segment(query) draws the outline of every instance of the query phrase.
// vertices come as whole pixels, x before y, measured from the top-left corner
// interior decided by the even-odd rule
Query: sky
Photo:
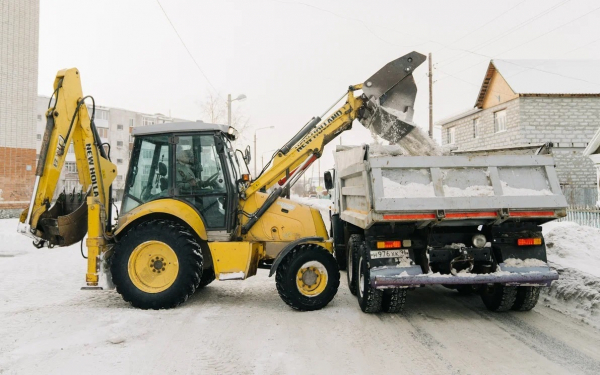
[[[433,55],[433,109],[435,122],[473,107],[490,59],[600,59],[600,2],[596,0],[423,0],[419,1],[291,0],[159,0],[96,0],[41,0],[40,13],[39,94],[50,96],[56,71],[75,66],[81,71],[84,94],[94,96],[98,104],[148,113],[161,113],[191,120],[207,120],[200,107],[210,93],[222,98],[244,94],[247,100],[233,102],[234,109],[249,119],[242,143],[251,143],[256,128],[274,127],[257,131],[257,164],[292,137],[311,117],[320,115],[342,95],[350,84],[361,83],[387,63],[411,51]],[[427,62],[413,72],[418,88],[414,120],[422,128],[428,127],[428,83]],[[358,122],[326,148],[320,164],[322,171],[333,166],[332,152],[335,144],[359,144],[372,142],[371,136]],[[308,175],[317,176],[316,166]],[[597,81],[600,93],[600,77],[591,77]]]

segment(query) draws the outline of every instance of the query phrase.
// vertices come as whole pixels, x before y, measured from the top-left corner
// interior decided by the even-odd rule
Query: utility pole
[[[429,135],[433,140],[433,102],[432,87],[433,83],[432,72],[432,55],[430,52],[428,56],[429,64],[429,71],[428,75],[429,79]]]
[[[228,122],[228,126],[231,126],[231,102],[232,104],[231,94],[228,94],[227,100],[227,104]],[[431,71],[431,68],[430,69]]]

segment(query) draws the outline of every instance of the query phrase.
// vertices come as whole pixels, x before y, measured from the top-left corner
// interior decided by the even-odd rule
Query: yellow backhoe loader
[[[335,297],[339,284],[339,271],[322,217],[317,210],[284,198],[290,188],[322,153],[324,146],[342,132],[351,128],[354,119],[389,141],[396,142],[413,130],[412,119],[416,88],[411,72],[426,59],[423,55],[413,52],[389,63],[362,84],[354,85],[322,117],[315,117],[275,153],[263,171],[252,179],[245,173],[250,157],[249,149],[244,153],[232,147],[238,133],[231,127],[200,122],[150,125],[133,129],[134,140],[120,214],[115,225],[111,216],[112,194],[111,185],[117,174],[116,167],[110,160],[109,146],[103,145],[94,123],[93,97],[83,96],[79,71],[75,68],[59,71],[54,82],[54,91],[46,114],[47,122],[30,206],[21,215],[18,231],[32,238],[37,247],[67,246],[82,241],[87,233],[88,264],[86,277],[87,289],[99,289],[99,275],[106,274],[123,298],[134,306],[145,309],[172,308],[182,303],[198,289],[213,281],[245,279],[256,274],[258,267],[270,268],[270,276],[276,273],[276,285],[281,298],[295,310],[314,310],[323,308]],[[81,192],[63,191],[52,201],[70,144],[74,147]],[[345,97],[345,103],[339,108],[333,107]]]

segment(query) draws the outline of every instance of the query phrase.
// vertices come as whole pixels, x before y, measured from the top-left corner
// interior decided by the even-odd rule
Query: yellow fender
[[[199,213],[188,204],[175,199],[159,199],[144,204],[133,209],[118,219],[118,224],[115,233],[117,235],[134,222],[139,219],[149,215],[160,214],[164,214],[171,215],[180,219],[186,223],[189,227],[193,229],[198,236],[206,242],[207,236],[206,228]]]

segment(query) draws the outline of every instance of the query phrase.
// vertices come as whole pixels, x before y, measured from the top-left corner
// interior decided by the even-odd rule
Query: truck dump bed
[[[338,188],[340,219],[365,229],[379,222],[418,222],[420,227],[431,225],[456,225],[456,221],[486,224],[492,222],[500,223],[509,220],[528,220],[542,223],[565,215],[567,203],[561,191],[552,155],[447,156],[399,156],[386,153],[383,146],[369,152],[369,145],[354,147],[339,147],[335,154]]]

